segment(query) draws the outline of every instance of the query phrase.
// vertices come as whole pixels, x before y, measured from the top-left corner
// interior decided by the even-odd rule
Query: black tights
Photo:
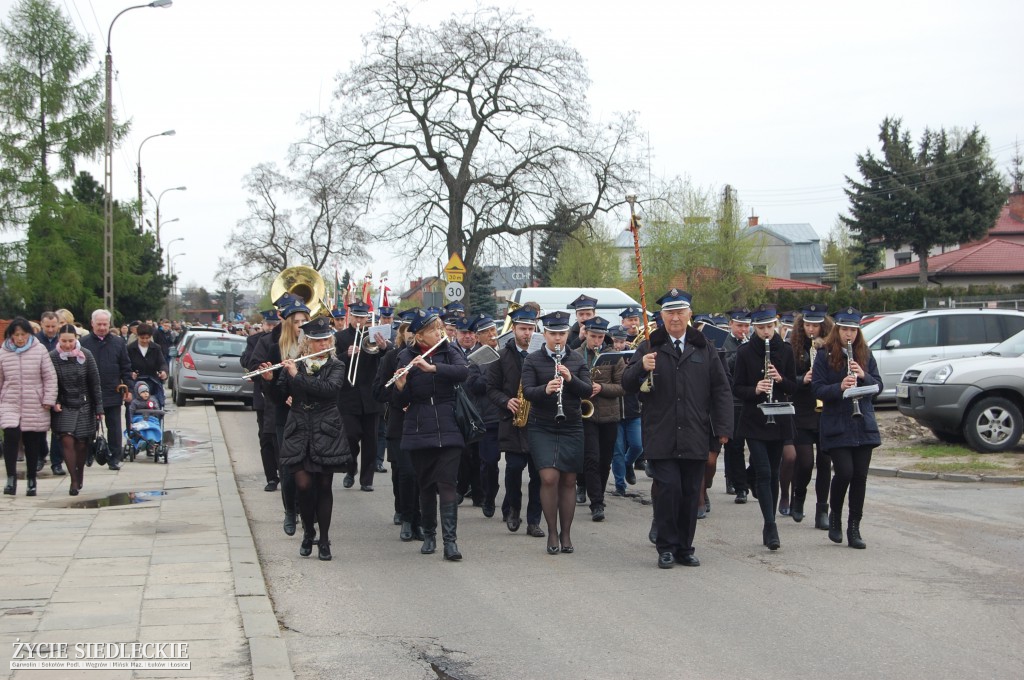
[[[78,490],[82,489],[87,445],[84,440],[77,439],[74,435],[64,433],[60,437],[64,459],[67,465],[71,488]]]
[[[832,467],[829,452],[823,451],[819,448],[816,457],[816,467],[815,484],[816,502],[821,505],[826,506],[828,502],[831,483],[831,471]]]
[[[841,517],[846,493],[849,488],[849,520],[860,520],[862,516],[866,487],[866,482],[873,449],[871,446],[830,449],[829,454],[831,455],[834,474],[831,487],[831,510]]]
[[[541,468],[539,472],[541,480],[540,498],[543,512],[548,528],[548,545],[556,546],[560,543],[564,546],[572,546],[570,533],[576,505],[576,485],[577,477],[576,473],[562,472],[555,468]],[[557,532],[559,520],[561,524],[561,534]]]
[[[13,478],[17,473],[17,460],[20,441],[24,441],[26,468],[26,479],[35,480],[38,456],[45,456],[46,446],[46,433],[23,431],[19,428],[6,428],[3,430],[4,436],[4,458],[7,475]]]
[[[294,476],[302,521],[306,534],[313,535],[314,520],[319,528],[319,539],[320,543],[329,542],[329,534],[333,505],[333,493],[332,489],[333,472],[312,473],[302,469],[294,470]]]
[[[793,475],[793,482],[792,493],[793,499],[802,502],[806,499],[807,485],[808,487],[814,468],[814,444],[795,444],[795,463]]]

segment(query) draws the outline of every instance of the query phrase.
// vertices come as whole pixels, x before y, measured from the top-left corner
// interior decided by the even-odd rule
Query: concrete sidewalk
[[[0,677],[120,679],[157,677],[289,679],[293,677],[287,652],[265,588],[264,579],[214,406],[194,405],[168,411],[165,426],[178,434],[167,466],[142,456],[116,473],[96,465],[85,470],[83,491],[76,498],[68,495],[69,478],[41,473],[37,498],[25,497],[25,480],[19,479],[18,496],[0,496],[0,642],[4,650]],[[67,659],[78,658],[77,643],[186,643],[190,670],[11,670],[10,663],[18,643],[68,643]],[[124,502],[134,492],[159,492],[152,495],[141,494],[125,505],[82,507],[109,499]],[[20,646],[22,660],[28,655]]]

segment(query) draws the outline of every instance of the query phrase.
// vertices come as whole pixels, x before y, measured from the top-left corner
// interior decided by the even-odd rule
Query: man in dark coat
[[[487,362],[493,362],[495,354],[483,348],[481,356],[488,357],[482,361],[469,359],[469,377],[466,383],[466,390],[472,399],[486,426],[486,433],[482,440],[471,446],[476,447],[470,459],[476,463],[476,474],[472,476],[472,482],[478,487],[484,516],[490,518],[495,514],[495,501],[498,490],[498,463],[500,458],[499,425],[500,409],[487,396]],[[467,358],[485,346],[497,349],[496,323],[488,314],[478,313],[468,320],[468,329],[472,334],[476,343],[476,349],[468,353]]]
[[[346,380],[339,396],[339,409],[342,415],[352,458],[343,481],[344,488],[352,488],[358,471],[361,491],[372,492],[377,453],[378,419],[384,406],[373,398],[372,387],[380,359],[389,347],[387,340],[380,336],[368,339],[358,347],[354,347],[357,327],[369,328],[370,316],[368,306],[361,304],[352,304],[349,308],[349,327],[336,334],[337,357],[346,363],[346,376],[351,375],[352,362],[359,360],[353,381]]]
[[[124,398],[118,390],[118,386],[131,384],[131,369],[125,340],[110,333],[111,314],[108,310],[100,309],[93,312],[91,318],[92,332],[81,340],[81,346],[89,350],[96,360],[100,376],[107,438],[110,449],[109,468],[113,470],[119,470],[122,457],[122,434],[123,430],[121,414]]]
[[[567,344],[570,350],[574,350],[582,346],[585,336],[584,322],[596,316],[596,311],[597,299],[582,294],[566,306],[575,311],[575,322],[570,329]]]
[[[527,519],[527,535],[534,537],[546,537],[540,525],[542,510],[540,495],[541,480],[538,471],[529,453],[529,447],[525,428],[513,426],[513,419],[521,404],[519,394],[523,362],[528,353],[531,339],[536,329],[537,311],[533,308],[525,305],[510,314],[514,335],[499,352],[499,359],[487,366],[487,397],[499,410],[498,436],[500,450],[505,453],[505,494],[502,506],[502,516],[509,530],[516,533],[521,525],[522,487],[522,471],[527,468],[529,473]]]
[[[691,295],[673,288],[658,300],[665,325],[650,334],[650,344],[642,342],[622,377],[625,392],[640,393],[644,449],[654,480],[654,515],[657,531],[658,567],[671,568],[675,562],[688,566],[700,566],[693,547],[700,487],[708,454],[708,442],[713,431],[723,445],[733,434],[731,389],[715,348],[701,333],[689,327]],[[640,391],[642,384],[653,373],[653,385],[649,392]]]
[[[265,491],[270,492],[276,491],[280,482],[276,436],[273,428],[265,428],[265,413],[266,401],[263,391],[263,380],[257,375],[253,380],[253,407],[257,416],[258,437],[260,446],[260,453],[266,479]],[[259,342],[264,337],[271,333],[281,320],[275,308],[261,312],[263,323],[262,330],[248,337],[245,350],[239,361],[248,373],[256,367],[250,368],[250,363]]]

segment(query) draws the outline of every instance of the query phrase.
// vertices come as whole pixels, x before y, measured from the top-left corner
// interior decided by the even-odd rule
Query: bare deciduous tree
[[[339,79],[335,106],[329,114],[308,117],[309,135],[296,148],[296,158],[305,158],[315,167],[350,173],[359,186],[390,212],[381,217],[380,238],[395,242],[410,257],[439,251],[458,252],[470,267],[485,248],[500,247],[528,232],[575,228],[622,201],[626,186],[639,168],[633,150],[640,147],[633,117],[628,115],[598,125],[590,121],[586,96],[589,80],[581,54],[564,42],[555,39],[515,12],[491,7],[452,17],[436,26],[415,25],[404,7],[382,15],[379,27],[365,38],[366,55]],[[552,218],[559,203],[575,216],[576,224],[555,224]]]

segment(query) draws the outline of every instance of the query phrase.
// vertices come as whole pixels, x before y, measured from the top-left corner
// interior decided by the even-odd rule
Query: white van
[[[628,306],[640,307],[639,303],[621,290],[614,288],[576,288],[554,287],[533,287],[531,288],[517,288],[512,293],[508,300],[521,304],[530,301],[538,302],[542,311],[542,315],[560,310],[568,312],[571,319],[575,320],[575,312],[568,306],[582,294],[586,295],[597,300],[596,310],[598,315],[608,320],[611,326],[620,322],[619,313]]]

